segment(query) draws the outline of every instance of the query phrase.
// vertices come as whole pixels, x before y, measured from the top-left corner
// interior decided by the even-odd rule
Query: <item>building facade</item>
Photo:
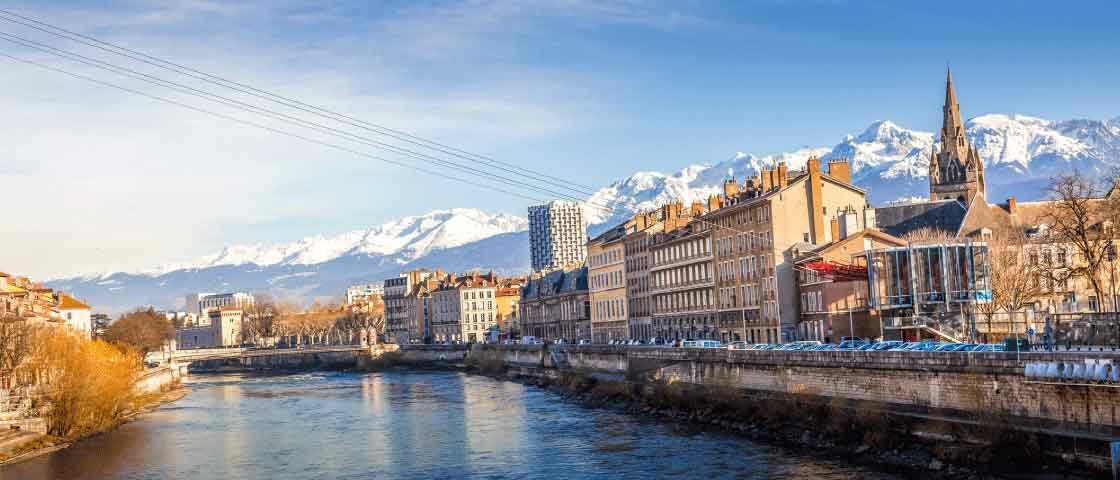
[[[543,205],[531,206],[528,209],[531,269],[537,271],[566,267],[584,263],[586,256],[586,227],[581,206],[575,203],[558,201],[554,201]]]
[[[533,336],[546,341],[554,341],[562,339],[569,342],[591,339],[590,306],[586,266],[566,270],[560,269],[541,274],[537,273],[530,277],[521,291],[521,295],[518,305],[520,313],[519,317],[522,336]]]
[[[373,283],[369,284],[361,284],[348,287],[345,293],[345,300],[347,305],[354,305],[375,295],[380,296],[384,294],[384,287],[383,283]]]
[[[686,218],[681,216],[682,210],[680,204],[671,204],[666,207],[665,231],[655,235],[650,245],[650,293],[652,300],[652,325],[657,337],[667,340],[698,339],[718,339],[715,304],[711,227],[698,219],[703,213],[701,205],[695,203]]]
[[[232,293],[210,294],[200,295],[198,301],[198,311],[200,312],[198,316],[200,323],[209,323],[209,312],[230,306],[235,307],[246,308],[255,303],[255,299],[251,294],[243,292],[234,292]]]
[[[747,181],[741,188],[732,181],[725,184],[723,195],[709,200],[709,213],[702,218],[712,226],[715,302],[718,313],[719,338],[726,341],[746,341],[754,343],[780,343],[798,339],[799,305],[798,279],[793,264],[793,252],[796,246],[802,250],[831,243],[845,232],[862,230],[867,222],[863,215],[866,206],[865,191],[851,184],[850,167],[846,161],[831,161],[823,171],[817,158],[811,156],[803,170],[790,173],[783,161],[774,170],[763,170],[757,178]]]
[[[625,272],[629,338],[647,340],[651,340],[656,336],[652,320],[652,300],[650,292],[650,257],[649,252],[654,236],[663,230],[663,225],[660,219],[660,212],[637,214],[627,225],[624,240],[624,264]]]
[[[415,293],[420,283],[436,274],[424,269],[419,269],[400,274],[396,277],[385,280],[383,284],[383,298],[385,305],[385,331],[386,341],[391,343],[406,344],[410,343],[410,330],[415,331],[415,321],[418,311],[421,318],[425,313],[424,302],[422,296],[419,306]]]
[[[628,322],[628,312],[625,266],[625,224],[610,229],[588,242],[588,281],[591,306],[591,333],[593,343],[606,343],[613,340],[629,339]]]
[[[905,246],[906,241],[872,229],[865,229],[857,232],[842,232],[839,239],[821,247],[814,247],[807,251],[795,252],[800,308],[800,317],[798,325],[798,338],[802,340],[815,340],[827,343],[836,343],[846,337],[871,338],[884,337],[884,331],[880,315],[872,310],[868,298],[868,273],[865,263],[855,260],[866,251]]]
[[[231,346],[236,346],[242,344],[242,335],[245,312],[241,307],[230,305],[216,308],[208,308],[206,320],[198,325],[176,329],[176,336],[177,348],[183,349],[200,348],[209,348]]]

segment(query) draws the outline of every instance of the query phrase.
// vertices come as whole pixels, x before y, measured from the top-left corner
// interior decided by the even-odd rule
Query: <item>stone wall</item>
[[[1091,355],[1030,353],[853,352],[849,351],[794,352],[774,351],[741,351],[603,346],[474,345],[470,355],[501,355],[508,367],[583,371],[616,375],[623,374],[632,381],[677,381],[700,385],[728,387],[755,391],[813,395],[822,397],[875,402],[900,412],[977,416],[979,412],[1036,421],[1039,427],[1063,426],[1109,436],[1120,424],[1120,385],[1031,381],[1024,376],[1024,365],[1029,362],[1120,362],[1119,354],[1097,353]],[[447,348],[466,351],[461,345]]]

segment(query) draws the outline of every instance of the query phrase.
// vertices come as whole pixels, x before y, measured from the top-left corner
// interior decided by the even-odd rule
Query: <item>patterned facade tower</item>
[[[940,150],[932,153],[929,166],[930,200],[955,199],[969,206],[976,194],[985,199],[984,166],[976,150],[971,146],[966,138],[964,125],[962,121],[951,77],[951,73],[947,73],[945,103],[943,109],[943,126],[941,130],[941,141]]]

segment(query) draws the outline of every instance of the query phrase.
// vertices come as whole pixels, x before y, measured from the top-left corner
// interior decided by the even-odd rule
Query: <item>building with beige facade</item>
[[[663,224],[660,219],[660,211],[637,214],[626,226],[626,234],[624,238],[624,264],[625,272],[629,338],[644,340],[648,341],[656,336],[652,318],[652,298],[650,292],[650,247],[656,234],[663,231]]]
[[[820,160],[812,156],[801,171],[790,172],[784,162],[771,170],[764,170],[741,187],[730,181],[725,184],[723,195],[709,199],[709,212],[702,219],[712,225],[715,302],[718,313],[719,338],[728,341],[779,343],[796,340],[800,308],[797,276],[794,270],[792,252],[794,248],[829,244],[840,235],[839,217],[843,211],[865,211],[865,192],[851,183],[850,166],[842,160],[828,162],[826,170],[822,170]],[[860,215],[845,218],[844,230],[861,231],[865,221]]]
[[[624,256],[625,252],[624,244],[625,225],[620,225],[609,230],[589,241],[587,246],[588,282],[591,306],[591,334],[593,343],[602,343],[629,338],[628,323],[628,311]]]
[[[715,303],[711,226],[698,219],[704,214],[703,205],[696,203],[686,212],[679,203],[672,203],[662,207],[664,222],[664,231],[654,235],[649,249],[650,265],[649,269],[652,325],[657,337],[667,340],[692,339],[718,339]]]

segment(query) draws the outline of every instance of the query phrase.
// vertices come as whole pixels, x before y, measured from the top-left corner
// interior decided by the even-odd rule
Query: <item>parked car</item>
[[[885,341],[877,343],[872,349],[876,351],[889,351],[897,347],[901,346],[905,342],[899,341],[893,341]]]
[[[854,350],[866,344],[866,342],[859,340],[844,340],[838,345],[837,350]]]
[[[730,350],[749,350],[751,346],[749,343],[741,341],[737,341],[729,343],[727,348]]]
[[[578,345],[589,345],[592,343],[590,339],[581,339],[578,341]]]
[[[533,336],[522,336],[520,340],[522,344],[528,345],[532,345],[541,344],[541,341],[537,337]]]

